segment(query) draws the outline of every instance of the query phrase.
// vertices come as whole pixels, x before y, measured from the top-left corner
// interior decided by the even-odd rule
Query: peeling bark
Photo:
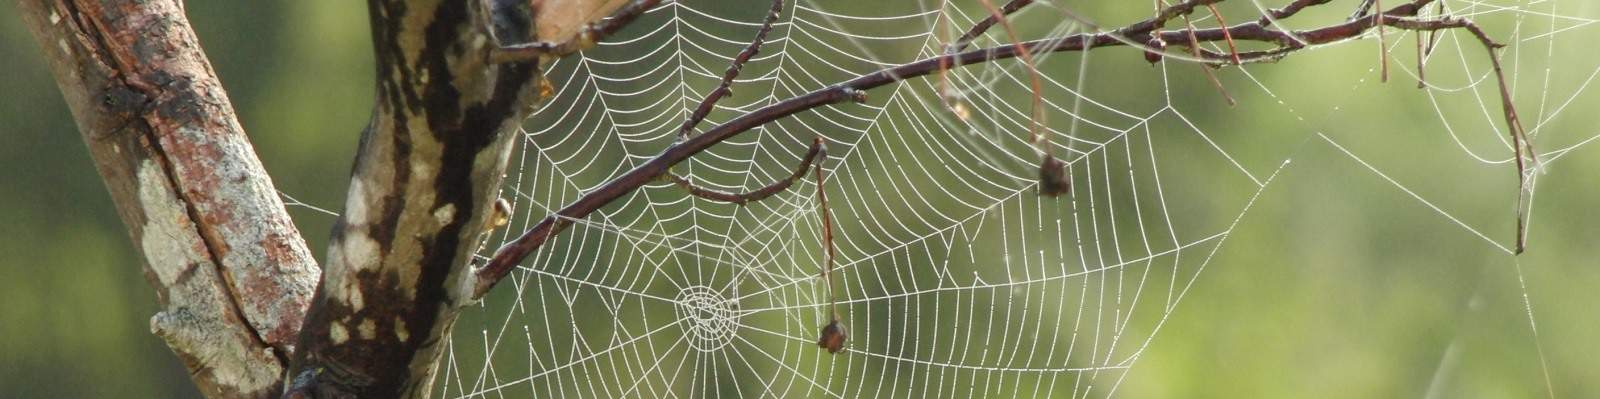
[[[163,311],[151,318],[152,328],[184,362],[202,393],[215,397],[272,397],[280,391],[283,374],[319,272],[248,141],[178,2],[171,0],[122,1],[106,0],[21,0],[19,12],[40,44],[73,114],[83,138],[131,236],[142,254],[146,278],[155,288]]]

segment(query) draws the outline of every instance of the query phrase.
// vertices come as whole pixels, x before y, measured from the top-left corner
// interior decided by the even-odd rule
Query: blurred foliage
[[[1241,105],[1230,109],[1190,65],[1172,66],[1171,101],[1250,171],[1269,171],[1294,148],[1295,158],[1242,220],[1119,389],[1122,397],[1419,397],[1428,391],[1442,358],[1451,358],[1444,397],[1545,397],[1545,365],[1556,397],[1585,397],[1600,394],[1600,380],[1594,371],[1600,350],[1600,268],[1595,268],[1600,221],[1583,209],[1600,201],[1600,150],[1581,146],[1541,177],[1528,254],[1511,258],[1309,133],[1322,132],[1503,246],[1510,243],[1515,182],[1511,168],[1474,162],[1444,133],[1429,98],[1402,72],[1378,86],[1373,44],[1366,42],[1300,55],[1278,64],[1219,73]],[[148,330],[148,319],[157,309],[134,252],[33,42],[7,1],[0,9],[0,104],[0,314],[0,397],[180,397],[197,395],[180,364]],[[188,2],[188,13],[277,188],[311,204],[337,211],[342,200],[352,153],[368,114],[373,89],[365,10],[359,2]],[[1543,128],[1542,150],[1564,147],[1598,134],[1600,98],[1573,84],[1538,88],[1538,78],[1519,78],[1524,115],[1535,115],[1541,89],[1550,92],[1548,109],[1580,92],[1561,117]],[[1221,189],[1231,170],[1190,172],[1192,178],[1166,181],[1168,196],[1187,200],[1172,206],[1188,224],[1229,223],[1245,190]],[[1517,59],[1528,72],[1541,62],[1559,63],[1554,82],[1580,82],[1600,61],[1600,53],[1567,39],[1545,56],[1540,50]],[[1154,100],[1111,93],[1161,93],[1159,75],[1105,75],[1089,84],[1089,93],[1119,109]],[[298,207],[289,209],[320,259],[333,217]],[[1144,9],[1111,2],[1079,10],[1106,23],[1142,17]],[[1144,71],[1135,52],[1112,49],[1095,70]],[[1467,126],[1485,126],[1498,110],[1445,104]],[[1162,147],[1163,168],[1179,168],[1208,152]],[[1046,65],[1046,73],[1075,77],[1075,57]],[[1181,120],[1152,120],[1156,131],[1187,134]],[[1535,342],[1524,300],[1533,304],[1544,360]],[[1343,13],[1330,11],[1303,16],[1299,21],[1326,21]],[[1408,43],[1399,43],[1394,63],[1411,63]],[[1490,34],[1511,31],[1512,20],[1490,21]],[[1249,2],[1226,7],[1232,15],[1254,15]],[[1592,5],[1562,13],[1600,17]],[[1432,68],[1442,82],[1461,72]],[[1460,57],[1481,60],[1475,49]],[[1497,148],[1470,141],[1471,148]]]

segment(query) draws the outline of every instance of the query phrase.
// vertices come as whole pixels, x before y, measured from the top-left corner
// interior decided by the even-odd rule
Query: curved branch
[[[693,195],[704,199],[743,205],[750,202],[759,201],[777,194],[789,188],[792,184],[800,179],[814,164],[819,163],[819,158],[826,159],[826,149],[822,138],[818,137],[790,176],[749,192],[733,193],[704,188],[696,185],[684,178],[672,173],[668,173],[664,175],[666,179]]]

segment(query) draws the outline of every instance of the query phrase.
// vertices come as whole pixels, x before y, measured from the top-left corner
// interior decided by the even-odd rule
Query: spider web
[[[838,303],[851,337],[837,356],[815,347],[816,332],[828,321],[826,288],[817,276],[824,257],[812,178],[775,197],[741,206],[696,200],[669,183],[653,183],[610,205],[548,242],[458,324],[434,387],[443,397],[916,397],[1113,397],[1152,342],[1169,333],[1162,328],[1255,204],[1307,154],[1318,154],[1319,165],[1369,173],[1488,248],[1508,254],[1513,187],[1498,186],[1494,200],[1451,199],[1450,187],[1384,167],[1397,153],[1369,134],[1341,130],[1335,122],[1359,110],[1372,90],[1416,83],[1410,32],[1388,31],[1393,83],[1377,85],[1376,36],[1303,51],[1280,64],[1218,70],[1228,90],[1244,99],[1237,110],[1189,109],[1191,96],[1220,97],[1192,63],[1164,62],[1150,68],[1132,50],[1040,55],[1047,129],[1056,154],[1068,162],[1073,188],[1059,199],[1036,195],[1038,157],[1027,140],[1031,112],[1028,70],[1015,61],[955,68],[944,79],[973,113],[959,119],[940,102],[940,78],[914,79],[873,90],[867,104],[825,107],[765,125],[716,146],[674,169],[699,185],[743,192],[789,175],[814,136],[826,139],[830,156],[823,165],[836,229]],[[486,247],[496,248],[550,213],[672,145],[676,130],[759,25],[764,2],[685,0],[658,7],[611,41],[547,68],[556,95],[527,122],[503,195],[514,204],[516,219]],[[987,14],[968,2],[802,0],[788,3],[766,44],[700,129],[766,105],[877,69],[935,55],[946,41]],[[1572,15],[1568,3],[1447,1],[1448,13],[1475,19],[1511,47],[1502,54],[1544,169],[1600,133],[1559,119],[1586,93],[1600,67],[1555,65],[1558,42],[1593,30],[1594,19]],[[1493,167],[1504,181],[1514,181],[1493,78],[1478,43],[1456,32],[1443,32],[1429,60],[1428,88],[1411,94],[1447,135],[1425,135],[1424,151],[1470,155],[1472,165]],[[1257,71],[1303,67],[1339,51],[1371,57],[1371,62],[1305,88],[1260,76]],[[1094,31],[1065,17],[1066,3],[1045,0],[1014,16],[1025,38]],[[1278,133],[1238,132],[1213,122],[1217,111],[1276,115]],[[1284,21],[1291,28],[1315,27],[1348,12],[1353,3]],[[1149,11],[1147,3],[1101,7],[1132,20]],[[1229,4],[1225,15],[1253,16],[1272,4]],[[1533,308],[1516,264],[1528,327],[1537,332]],[[1004,45],[998,27],[974,46]],[[1196,25],[1217,25],[1197,12]],[[1114,27],[1122,18],[1094,21]]]

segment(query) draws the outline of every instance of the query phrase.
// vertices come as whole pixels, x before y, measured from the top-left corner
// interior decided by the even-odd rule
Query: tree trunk
[[[19,0],[20,15],[38,40],[126,228],[143,258],[144,270],[164,310],[152,317],[151,327],[185,363],[201,392],[212,397],[275,397],[280,390],[284,371],[319,273],[310,254],[235,117],[232,109],[177,1]]]
[[[533,63],[489,64],[489,53],[498,46],[487,21],[494,20],[500,41],[521,42],[533,40],[526,1],[494,1],[492,6],[479,1],[371,0],[369,10],[377,64],[378,96],[372,118],[362,137],[344,211],[334,228],[328,253],[325,277],[312,304],[294,363],[291,393],[305,396],[422,397],[427,395],[441,350],[459,311],[471,298],[469,261],[479,246],[506,167],[511,139],[538,95],[537,65]]]
[[[381,397],[427,397],[440,347],[460,309],[472,299],[473,278],[468,261],[479,246],[503,176],[512,137],[540,93],[536,62],[491,64],[488,55],[498,45],[569,38],[585,24],[618,8],[626,0],[370,0],[369,7],[377,63],[378,101],[359,147],[345,209],[334,229],[324,280],[248,141],[177,0],[19,0],[22,17],[40,43],[132,239],[140,245],[146,273],[165,310],[152,318],[152,327],[185,362],[201,392],[211,397],[340,396]],[[285,393],[286,375],[296,377]]]

